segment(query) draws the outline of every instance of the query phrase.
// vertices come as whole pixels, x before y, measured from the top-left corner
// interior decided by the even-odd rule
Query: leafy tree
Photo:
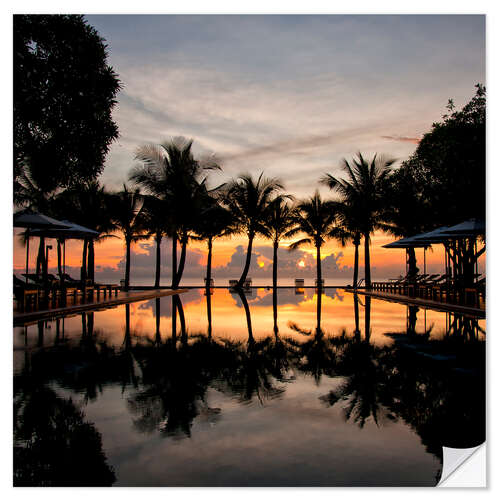
[[[403,165],[410,171],[413,181],[418,188],[421,196],[425,197],[430,208],[429,213],[426,218],[426,225],[430,228],[446,225],[452,225],[473,217],[485,219],[486,171],[486,91],[483,85],[477,83],[475,96],[459,111],[455,111],[453,102],[449,101],[448,109],[450,114],[443,116],[443,121],[434,123],[430,132],[424,135],[415,152]]]
[[[107,63],[107,46],[97,32],[79,15],[15,15],[14,20],[14,198],[16,202],[23,203],[23,185],[26,178],[35,179],[44,192],[53,192],[56,188],[94,179],[102,172],[105,157],[112,141],[118,137],[118,129],[111,116],[120,83],[114,71]]]

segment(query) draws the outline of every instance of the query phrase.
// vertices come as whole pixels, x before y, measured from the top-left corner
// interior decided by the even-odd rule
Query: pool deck
[[[117,296],[106,297],[100,300],[77,304],[73,304],[62,307],[25,312],[14,311],[14,326],[18,326],[37,321],[75,314],[87,311],[91,311],[113,307],[124,304],[166,296],[177,295],[189,291],[185,288],[176,290],[166,289],[159,289],[144,291],[132,291],[126,292],[120,291]]]
[[[409,305],[414,305],[445,312],[453,312],[481,318],[485,318],[485,309],[476,307],[449,303],[425,299],[405,296],[393,293],[361,289],[357,289],[356,293],[362,295],[404,304]],[[354,293],[354,289],[346,289],[349,293]]]

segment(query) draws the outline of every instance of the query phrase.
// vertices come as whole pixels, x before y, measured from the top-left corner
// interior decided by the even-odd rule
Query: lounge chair
[[[15,275],[13,275],[13,286],[14,296],[18,303],[19,308],[24,311],[27,307],[29,305],[37,308],[39,303],[40,295],[42,291],[40,286],[35,284],[29,284],[24,281],[20,279]]]

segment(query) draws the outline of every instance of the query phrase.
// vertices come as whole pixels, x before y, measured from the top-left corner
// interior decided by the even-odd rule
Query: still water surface
[[[242,296],[218,289],[208,296],[199,288],[175,298],[165,297],[14,329],[14,484],[21,485],[207,486],[433,486],[440,480],[442,446],[473,447],[484,441],[484,361],[485,337],[483,320],[355,296],[340,289],[328,289],[319,297],[313,289],[259,289]]]

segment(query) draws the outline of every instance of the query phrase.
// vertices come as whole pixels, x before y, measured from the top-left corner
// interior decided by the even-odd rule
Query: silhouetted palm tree
[[[84,184],[72,186],[58,195],[54,200],[54,213],[61,218],[66,218],[85,227],[96,231],[100,233],[99,237],[93,239],[89,238],[84,240],[82,260],[82,274],[81,279],[85,280],[87,278],[94,280],[95,257],[94,242],[100,242],[110,237],[114,237],[110,233],[117,229],[109,214],[112,197],[98,181],[90,181]],[[60,253],[60,244],[58,240],[58,258]]]
[[[155,281],[154,287],[158,289],[160,285],[161,267],[161,243],[164,236],[168,235],[170,229],[168,219],[165,214],[168,210],[168,205],[164,200],[151,195],[144,195],[144,201],[143,216],[145,229],[154,237],[156,248]]]
[[[207,262],[206,283],[205,285],[208,291],[211,282],[212,252],[213,242],[216,238],[231,235],[234,231],[234,226],[232,222],[232,215],[227,209],[220,205],[212,198],[207,198],[207,206],[202,212],[195,228],[196,236],[193,238],[207,241],[208,251]]]
[[[327,238],[335,234],[336,224],[338,217],[338,205],[329,201],[322,200],[318,190],[312,197],[298,203],[297,208],[298,215],[295,219],[295,226],[284,235],[289,238],[302,233],[307,236],[291,244],[288,248],[291,251],[307,244],[315,246],[316,250],[317,280],[318,288],[322,288],[321,249]]]
[[[234,219],[235,226],[239,232],[246,233],[248,240],[247,254],[244,268],[241,276],[236,286],[241,288],[247,277],[251,261],[252,244],[256,235],[261,234],[266,234],[266,229],[265,224],[268,213],[268,205],[274,195],[284,188],[278,179],[264,177],[262,172],[256,181],[248,174],[242,175],[238,179],[234,180],[226,187],[226,191],[223,200],[229,209]]]
[[[282,238],[287,234],[294,222],[297,215],[295,209],[287,203],[287,197],[289,200],[290,196],[278,196],[268,204],[268,213],[265,219],[264,224],[266,232],[266,236],[272,240],[273,244],[273,288],[276,288],[277,284],[278,252],[279,243]]]
[[[130,277],[130,259],[131,243],[139,240],[145,238],[145,234],[144,222],[142,218],[143,198],[140,193],[139,189],[131,190],[124,184],[122,191],[113,194],[111,206],[111,217],[116,225],[117,229],[122,232],[125,240],[126,248],[125,283],[124,289],[128,292]]]
[[[130,180],[143,187],[147,194],[153,195],[168,203],[169,235],[172,239],[172,258],[173,262],[172,277],[172,287],[176,288],[180,281],[184,267],[187,245],[190,233],[198,220],[202,202],[207,194],[206,178],[200,179],[204,170],[220,169],[214,156],[206,157],[198,160],[194,158],[191,150],[193,141],[182,138],[176,138],[158,145],[151,144],[142,146],[136,151],[136,158],[142,162],[142,166],[134,168],[130,174]],[[179,264],[177,267],[177,240],[181,242],[181,254]]]
[[[390,167],[396,160],[374,155],[371,161],[367,161],[359,152],[358,157],[353,159],[351,164],[344,158],[341,165],[343,170],[348,176],[347,180],[334,177],[330,174],[326,174],[320,181],[339,193],[343,202],[356,208],[357,213],[359,209],[360,223],[360,231],[364,238],[365,250],[365,279],[366,287],[371,288],[370,255],[370,234],[380,227],[384,199],[383,195],[385,181],[390,172]]]

